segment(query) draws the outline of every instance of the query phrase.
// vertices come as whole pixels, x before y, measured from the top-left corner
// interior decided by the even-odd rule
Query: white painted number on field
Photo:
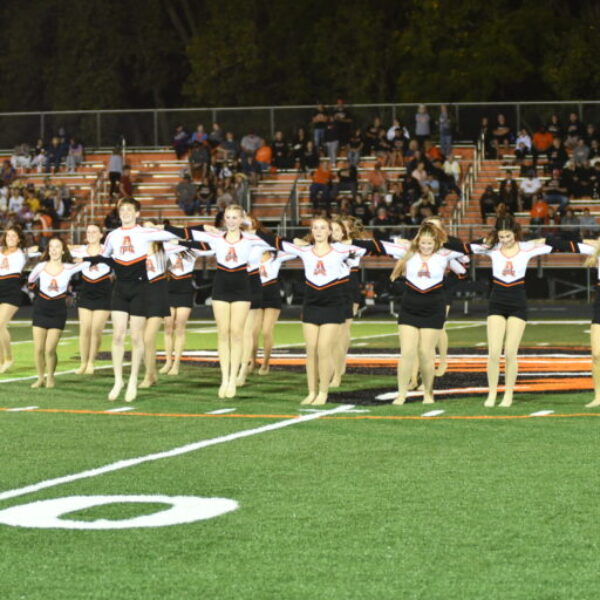
[[[16,527],[52,529],[100,530],[140,528],[150,528],[190,523],[213,518],[235,510],[240,506],[236,501],[224,498],[205,498],[189,496],[139,495],[108,495],[104,496],[72,496],[39,501],[11,507],[0,512],[0,523]],[[119,520],[98,519],[93,521],[75,520],[61,517],[77,511],[105,505],[119,503],[155,503],[168,505],[170,507],[151,514]]]

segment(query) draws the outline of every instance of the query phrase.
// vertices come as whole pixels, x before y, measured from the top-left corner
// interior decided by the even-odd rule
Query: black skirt
[[[227,302],[233,302],[242,301],[251,302],[251,291],[249,278],[246,266],[234,271],[229,271],[219,268],[216,271],[213,283],[212,299]]]
[[[34,327],[38,327],[46,329],[57,329],[64,330],[67,317],[67,309],[64,295],[55,299],[48,299],[38,295],[34,298],[33,309],[33,316],[32,323]]]
[[[600,283],[596,288],[595,300],[594,302],[592,324],[600,324]]]
[[[91,311],[100,310],[111,311],[112,284],[109,278],[93,283],[83,280],[78,291],[77,306]]]
[[[192,308],[194,299],[194,289],[192,283],[192,274],[177,279],[169,278],[168,289],[169,306],[175,308],[183,307]]]
[[[280,310],[282,306],[281,289],[279,280],[273,280],[262,286],[261,308],[265,309],[270,308]]]
[[[302,315],[302,322],[318,325],[327,324],[341,324],[346,320],[347,308],[347,281],[339,281],[341,282],[321,288],[316,288],[307,282],[305,286],[305,297]]]
[[[150,281],[146,284],[147,288],[146,301],[146,314],[147,318],[158,317],[163,317],[170,316],[168,285],[168,281],[165,277],[152,282]]]
[[[15,306],[20,307],[22,303],[21,280],[20,276],[15,277],[8,277],[5,279],[0,279],[0,304],[9,304]]]
[[[358,269],[351,271],[349,285],[350,285],[351,293],[352,303],[361,305],[363,302],[363,295],[361,289],[360,282],[360,278]]]
[[[446,317],[446,302],[442,287],[427,293],[421,293],[406,285],[405,291],[402,297],[398,319],[398,325],[408,325],[416,328],[439,329],[443,329],[444,324]]]
[[[507,287],[494,283],[491,292],[488,312],[488,316],[498,315],[505,318],[514,317],[527,321],[528,315],[526,293],[524,284]]]
[[[262,285],[259,272],[258,270],[248,273],[249,281],[250,285],[251,301],[251,309],[260,309],[262,305]]]

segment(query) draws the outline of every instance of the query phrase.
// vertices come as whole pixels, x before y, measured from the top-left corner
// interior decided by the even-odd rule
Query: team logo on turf
[[[326,275],[326,270],[324,264],[322,260],[319,260],[316,264],[314,272],[314,275]]]
[[[132,244],[130,236],[124,236],[122,241],[121,250],[121,254],[131,253],[135,253],[134,248]]]
[[[228,262],[232,261],[233,262],[237,262],[238,258],[234,247],[230,247],[225,258],[225,261]]]

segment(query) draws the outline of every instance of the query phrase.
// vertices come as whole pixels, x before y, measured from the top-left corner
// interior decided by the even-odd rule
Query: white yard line
[[[29,406],[25,407],[20,407],[8,409],[7,408],[6,412],[14,412],[29,411],[34,410],[40,408],[37,406]]]
[[[218,437],[200,441],[182,446],[166,451],[154,453],[139,457],[121,460],[104,466],[91,469],[78,473],[47,480],[34,484],[0,493],[0,501],[6,500],[80,480],[94,477],[117,471],[142,464],[182,455],[212,446],[284,428],[348,410],[353,405],[343,405],[331,410],[324,410],[311,414],[284,420],[252,429],[244,430]]]
[[[0,384],[31,380],[37,379],[37,375],[31,375],[33,376],[28,376],[12,378],[8,379],[0,379]],[[57,372],[56,371],[55,376],[70,374],[74,374],[77,369],[73,369],[69,370]],[[113,369],[112,365],[104,365],[95,367],[96,370],[109,369]],[[124,366],[130,366],[131,363],[124,363],[123,367]]]
[[[134,410],[135,407],[129,406],[127,407],[121,407],[117,408],[109,409],[103,412],[110,413],[120,413],[129,411]]]
[[[554,411],[552,410],[542,410],[540,411],[534,412],[529,415],[530,416],[545,416],[549,415],[554,414]]]
[[[213,415],[226,414],[234,412],[238,409],[234,408],[223,408],[225,409],[220,409],[208,412],[205,414]]]

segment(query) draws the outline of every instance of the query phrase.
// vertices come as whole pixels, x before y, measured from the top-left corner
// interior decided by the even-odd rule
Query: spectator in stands
[[[441,105],[440,110],[440,114],[438,120],[440,148],[443,155],[447,156],[450,154],[452,146],[452,121],[449,115],[447,105]]]
[[[562,186],[559,170],[553,170],[551,177],[543,188],[544,198],[548,205],[558,205],[558,211],[563,214],[569,202],[566,188]]]
[[[15,170],[28,171],[31,167],[31,158],[28,144],[20,144],[16,146],[10,159],[11,164]]]
[[[374,228],[373,233],[374,238],[378,240],[389,240],[391,236],[391,229],[395,222],[390,216],[385,206],[378,205],[375,217],[370,221],[370,225]]]
[[[203,142],[194,141],[191,146],[191,149],[188,160],[191,174],[193,180],[197,180],[204,179],[207,175],[210,162],[210,154],[208,145]]]
[[[366,203],[361,194],[357,194],[355,201],[352,207],[352,216],[353,216],[359,219],[364,223],[369,223],[373,217],[372,213],[368,204]]]
[[[376,162],[372,171],[368,173],[365,189],[367,193],[377,192],[386,193],[388,186],[388,180],[386,174],[382,169],[382,165],[380,163]]]
[[[569,198],[577,198],[581,196],[581,187],[578,173],[574,161],[568,160],[564,166],[561,173],[561,186],[567,190],[567,194]]]
[[[314,145],[317,151],[320,151],[324,144],[325,129],[329,120],[329,116],[323,104],[318,104],[316,108],[313,112],[312,120]]]
[[[224,140],[219,145],[217,148],[217,160],[223,163],[229,163],[232,165],[236,164],[238,160],[240,152],[240,145],[235,139],[233,132],[226,132]]]
[[[431,133],[430,116],[425,105],[420,104],[415,115],[415,137],[420,148],[423,148],[425,140],[430,138]]]
[[[532,202],[532,206],[530,212],[530,233],[532,237],[541,237],[541,226],[545,224],[548,214],[548,205],[541,193],[537,193]]]
[[[10,197],[8,203],[8,211],[11,213],[16,213],[20,212],[24,204],[24,199],[21,194],[21,190],[16,186],[11,187]]]
[[[207,140],[212,148],[218,147],[225,139],[223,130],[217,122],[213,122],[211,126],[211,133],[208,135]]]
[[[11,164],[10,160],[6,159],[2,162],[2,166],[0,169],[0,182],[5,186],[10,186],[17,178],[17,173],[15,168]]]
[[[199,184],[197,196],[198,200],[198,214],[203,214],[210,215],[212,206],[215,202],[215,191],[208,177]]]
[[[533,203],[533,200],[542,189],[542,185],[541,181],[536,175],[535,170],[531,169],[526,176],[521,182],[519,186],[519,211],[530,211]]]
[[[500,200],[498,193],[494,190],[492,185],[487,185],[483,193],[480,198],[480,211],[482,223],[486,224],[486,217],[495,215],[496,206],[499,204]]]
[[[216,204],[219,209],[223,209],[230,205],[234,203],[234,198],[229,188],[225,188],[222,186],[217,186],[216,195]]]
[[[446,160],[443,165],[443,169],[446,175],[453,177],[455,184],[459,185],[461,177],[461,170],[460,163],[456,159],[453,154],[447,156]]]
[[[107,167],[110,185],[109,190],[109,194],[111,198],[115,197],[123,170],[123,158],[119,147],[114,147],[110,156]]]
[[[431,140],[426,140],[424,146],[424,150],[423,154],[426,159],[431,162],[438,160],[443,164],[446,158],[446,155],[444,155],[439,147],[434,144]]]
[[[71,138],[66,159],[66,168],[70,173],[74,173],[81,165],[84,159],[84,149],[82,144],[75,138]]]
[[[548,151],[548,162],[550,171],[558,169],[558,170],[562,170],[568,160],[568,154],[561,139],[556,136],[553,140],[552,145]]]
[[[500,203],[504,205],[506,209],[509,213],[513,214],[518,210],[519,202],[519,189],[516,181],[513,177],[511,171],[507,171],[506,178],[500,182],[499,193]]]
[[[307,141],[300,163],[302,170],[307,171],[313,170],[318,168],[320,163],[320,158],[319,154],[312,141]]]
[[[350,136],[348,144],[348,161],[352,166],[358,167],[361,158],[361,154],[363,147],[363,138],[362,134],[361,129],[355,129],[353,134]]]
[[[324,141],[327,155],[331,165],[332,170],[336,168],[336,164],[337,156],[339,151],[340,143],[338,124],[332,117],[327,122],[324,134]]]
[[[590,145],[590,149],[589,158],[592,165],[596,163],[600,157],[600,141],[597,139],[592,139]]]
[[[600,161],[596,161],[594,164],[590,174],[591,194],[592,198],[596,199],[600,199]]]
[[[577,165],[576,166],[576,173],[579,181],[580,191],[580,197],[584,197],[587,198],[592,196],[592,191],[593,183],[592,181],[594,173],[590,165],[589,161],[585,161]]]
[[[419,160],[414,169],[410,170],[411,162],[407,168],[407,172],[409,172],[411,177],[417,181],[419,185],[423,185],[427,180],[428,176],[428,172],[426,168],[426,164],[424,160]]]
[[[53,235],[54,222],[52,217],[43,207],[34,218],[34,222],[38,223],[40,232],[38,241],[39,250],[44,251],[47,247],[50,240]]]
[[[568,240],[577,240],[579,235],[580,224],[580,220],[575,214],[572,208],[568,207],[566,211],[565,215],[561,220],[561,238]]]
[[[176,156],[177,160],[181,160],[187,152],[189,147],[189,137],[188,133],[184,129],[183,125],[179,124],[176,128],[172,143]]]
[[[348,161],[343,163],[337,171],[336,177],[332,186],[331,193],[332,198],[337,200],[339,194],[347,193],[351,193],[352,201],[356,197],[358,185],[358,172],[356,166],[352,164]]]
[[[566,135],[565,146],[570,149],[575,147],[579,139],[585,137],[585,130],[582,123],[580,121],[577,113],[570,113],[568,123],[566,129]]]
[[[314,213],[317,214],[320,208],[329,206],[330,198],[330,188],[332,180],[332,173],[330,165],[327,161],[321,161],[318,167],[312,175],[312,182],[309,189],[309,194]]]
[[[404,157],[405,149],[408,143],[407,139],[404,135],[402,129],[399,127],[394,130],[394,135],[390,141],[390,145],[391,145],[389,162],[390,166],[397,167],[402,166],[404,162]]]
[[[590,148],[586,144],[584,137],[579,137],[575,143],[572,153],[571,157],[574,162],[576,166],[580,166],[584,164],[588,160],[590,152]]]
[[[133,188],[133,184],[131,176],[131,167],[128,165],[124,165],[122,175],[119,182],[118,197],[121,198],[128,197],[132,197],[134,192]]]
[[[259,147],[264,143],[262,139],[252,130],[250,130],[249,133],[242,137],[240,144],[241,144],[241,149],[242,157],[254,156]]]
[[[514,152],[515,160],[518,165],[523,165],[527,158],[529,151],[524,142],[519,142]]]
[[[58,137],[54,136],[51,141],[51,142],[46,151],[46,172],[50,172],[57,173],[59,170],[64,157],[63,148]]]
[[[47,162],[46,151],[45,147],[35,148],[35,153],[31,161],[31,169],[36,171],[37,173],[41,173],[45,168]]]
[[[249,181],[251,185],[256,185],[262,172],[261,165],[255,160],[254,156],[245,154],[242,156],[241,165],[242,173]]]
[[[258,164],[260,168],[260,172],[265,172],[270,169],[273,156],[271,146],[267,145],[262,139],[261,143],[255,154],[255,159]]]
[[[272,158],[272,165],[278,170],[287,169],[289,166],[289,158],[288,145],[284,138],[282,131],[277,131],[271,144]]]
[[[542,237],[546,237],[558,234],[559,230],[558,226],[560,223],[560,215],[553,206],[549,205],[546,219],[546,223],[542,230]]]
[[[590,209],[587,207],[583,209],[583,213],[580,218],[580,233],[582,238],[596,238],[599,228],[595,217],[591,214]]]
[[[552,134],[547,130],[545,126],[541,126],[534,134],[532,139],[531,150],[534,161],[534,165],[536,167],[539,156],[546,155],[548,158],[548,152],[552,147],[554,138]]]
[[[429,172],[431,165],[427,158],[420,149],[415,149],[411,157],[408,161],[406,165],[406,169],[407,173],[412,173],[418,167],[419,163],[423,163],[425,171]],[[416,145],[416,140],[411,140],[411,144],[413,141]]]
[[[387,139],[385,130],[381,128],[374,146],[375,154],[378,160],[381,164],[385,166],[389,165],[390,161],[390,155],[392,148],[392,144]]]
[[[347,146],[352,130],[352,126],[353,120],[348,110],[344,100],[338,98],[333,108],[333,118],[337,128],[340,148],[344,148]]]
[[[491,133],[491,128],[488,117],[482,117],[480,123],[479,130],[477,136],[474,140],[474,142],[476,145],[481,141],[483,145],[484,158],[489,159],[496,157],[491,155],[491,150],[490,143],[492,138]]]
[[[525,128],[521,128],[518,133],[515,143],[515,147],[518,148],[522,143],[528,153],[531,153],[532,140],[528,132]]]
[[[552,114],[546,128],[548,132],[555,138],[561,138],[562,140],[563,134],[563,128],[559,118],[557,114]]]
[[[307,142],[309,141],[304,128],[301,127],[297,129],[291,145],[291,164],[294,169],[302,169],[302,162],[304,154],[306,150]]]
[[[492,138],[496,143],[498,147],[508,147],[513,139],[513,135],[510,127],[507,122],[506,118],[503,113],[499,113],[496,118],[496,122],[494,127],[491,132]]]
[[[410,210],[410,214],[411,220],[414,225],[420,225],[423,220],[429,216],[437,214],[438,210],[432,195],[426,192],[423,196],[413,203]]]
[[[189,140],[189,144],[193,146],[194,142],[195,143],[201,144],[207,141],[208,136],[204,129],[203,124],[198,124],[196,129],[192,135],[191,135]]]

